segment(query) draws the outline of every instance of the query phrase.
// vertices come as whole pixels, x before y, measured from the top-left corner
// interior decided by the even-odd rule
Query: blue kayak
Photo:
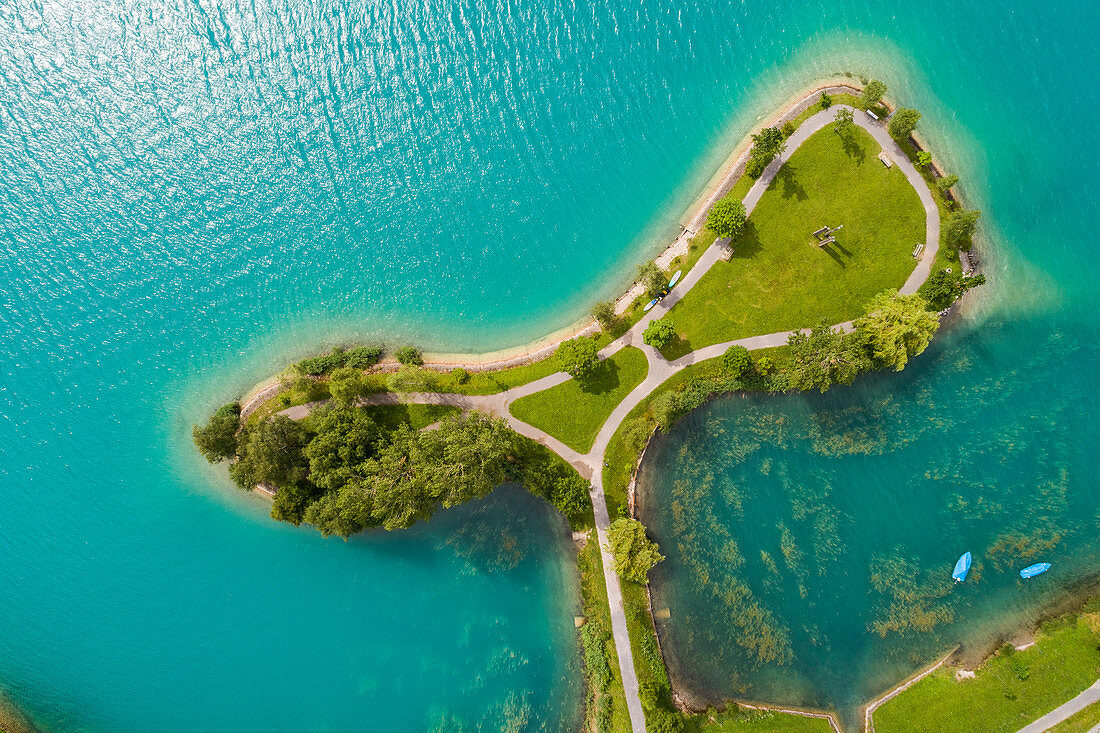
[[[1021,578],[1027,579],[1041,574],[1047,571],[1051,567],[1051,563],[1037,563],[1022,569],[1019,574],[1020,574]]]
[[[955,565],[952,576],[957,583],[965,580],[972,563],[972,554],[968,551],[960,557]]]
[[[659,298],[655,298],[649,302],[643,309],[645,311],[649,311],[659,300]]]

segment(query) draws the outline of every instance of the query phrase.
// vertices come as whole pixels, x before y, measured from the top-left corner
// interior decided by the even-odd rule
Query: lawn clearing
[[[580,453],[588,453],[600,428],[618,403],[646,377],[648,366],[643,351],[633,347],[626,347],[602,362],[596,374],[583,382],[573,378],[557,386],[517,400],[510,405],[511,415],[553,436]]]
[[[1069,618],[1044,625],[1034,646],[1018,651],[1005,647],[977,669],[975,678],[956,680],[954,667],[941,668],[882,706],[873,714],[877,733],[919,730],[962,733],[979,730],[990,733],[1015,731],[1071,699],[1088,687],[1100,676],[1100,652],[1097,634],[1093,632],[1085,617]]]
[[[867,302],[882,290],[901,287],[914,268],[913,247],[925,239],[925,214],[917,193],[896,165],[888,170],[877,158],[881,148],[867,132],[856,126],[845,139],[828,126],[807,139],[780,170],[751,215],[746,230],[734,242],[735,253],[729,262],[718,261],[668,314],[680,338],[663,351],[671,359],[700,347],[744,337],[811,326],[823,319],[833,324],[861,316]],[[813,244],[812,231],[827,226],[843,225],[834,244],[822,248]]]

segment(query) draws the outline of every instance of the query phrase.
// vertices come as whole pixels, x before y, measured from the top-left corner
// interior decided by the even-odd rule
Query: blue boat
[[[649,311],[661,298],[655,298],[649,302],[643,309],[645,311]]]
[[[968,551],[959,557],[953,571],[952,576],[957,583],[965,580],[972,563],[972,554]]]
[[[1044,562],[1031,565],[1021,570],[1020,573],[1021,578],[1027,579],[1041,574],[1047,571],[1052,565]]]

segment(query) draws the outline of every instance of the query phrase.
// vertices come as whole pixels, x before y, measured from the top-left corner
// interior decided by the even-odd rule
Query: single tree
[[[752,134],[753,145],[750,151],[750,159],[746,169],[750,176],[757,177],[761,175],[771,161],[778,155],[784,151],[786,147],[783,134],[778,128],[771,127],[762,129],[758,134]]]
[[[212,415],[205,426],[194,426],[192,430],[193,441],[200,452],[210,463],[216,463],[226,459],[233,458],[237,452],[237,444],[236,435],[239,427],[241,410],[239,404],[234,402],[222,406]]]
[[[872,360],[876,366],[902,371],[910,358],[924,352],[940,325],[936,315],[928,310],[926,301],[919,294],[901,295],[895,290],[887,290],[875,297],[869,305],[868,313],[855,321],[855,329],[859,332],[870,351]]]
[[[647,326],[643,333],[643,342],[658,349],[662,349],[672,341],[675,337],[675,330],[673,325],[670,321],[663,319],[656,319]]]
[[[956,175],[949,175],[936,179],[936,185],[941,194],[945,194],[959,182],[959,177]]]
[[[926,151],[921,151],[917,153],[917,166],[922,167],[929,167],[932,163],[932,156],[930,152]]]
[[[450,374],[451,376],[457,384],[465,384],[468,380],[470,375],[469,375],[468,371],[461,367],[456,367],[451,370]]]
[[[360,371],[350,367],[341,367],[332,372],[328,385],[330,394],[337,405],[346,407],[354,405],[357,401],[367,393],[367,387]]]
[[[575,378],[582,379],[592,374],[598,366],[598,348],[594,340],[582,337],[563,341],[558,347],[555,354],[559,368]]]
[[[945,243],[958,249],[969,250],[972,244],[972,236],[982,212],[975,210],[970,211],[956,211],[947,218],[943,225],[943,239]]]
[[[888,133],[895,139],[900,141],[908,138],[916,128],[918,123],[921,118],[921,114],[918,110],[910,108],[900,108],[892,116],[888,124]]]
[[[614,305],[608,301],[599,301],[593,305],[591,312],[593,316],[604,332],[609,332],[613,330],[617,320]]]
[[[667,277],[667,273],[660,269],[652,259],[638,266],[638,280],[643,286],[645,290],[645,295],[649,298],[657,297],[666,287]]]
[[[850,133],[854,126],[854,114],[850,109],[841,107],[836,112],[834,116],[834,121],[833,128],[835,132],[842,135],[846,135]]]
[[[860,104],[865,109],[877,106],[882,100],[887,91],[886,85],[880,81],[876,80],[871,80],[865,86],[860,97]]]
[[[406,346],[397,350],[395,357],[400,364],[405,365],[423,365],[423,360],[422,353],[418,348],[410,346]]]
[[[665,558],[660,553],[657,544],[648,539],[645,526],[637,520],[628,518],[620,518],[611,524],[608,531],[610,550],[614,560],[616,572],[626,580],[638,583],[645,583],[649,570]]]
[[[930,311],[938,312],[948,308],[969,289],[986,283],[984,275],[979,274],[967,277],[957,272],[949,272],[945,269],[941,269],[931,275],[925,283],[921,285],[918,292],[925,300]]]
[[[731,195],[726,195],[715,203],[707,214],[706,226],[713,231],[720,237],[732,238],[737,236],[745,226],[746,220],[746,210],[742,201]]]
[[[722,358],[722,366],[730,375],[737,379],[742,379],[752,369],[752,359],[749,350],[745,347],[740,345],[734,344],[727,349]]]
[[[832,106],[833,101],[831,97],[823,90],[820,97],[820,105],[823,110],[828,108]]]

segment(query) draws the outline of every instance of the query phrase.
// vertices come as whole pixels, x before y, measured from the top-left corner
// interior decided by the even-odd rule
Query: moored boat
[[[1050,563],[1043,562],[1034,564],[1019,571],[1020,577],[1026,579],[1036,576],[1045,572],[1051,567]]]
[[[959,557],[952,572],[952,576],[955,582],[960,582],[965,580],[972,563],[972,553],[968,551]]]

